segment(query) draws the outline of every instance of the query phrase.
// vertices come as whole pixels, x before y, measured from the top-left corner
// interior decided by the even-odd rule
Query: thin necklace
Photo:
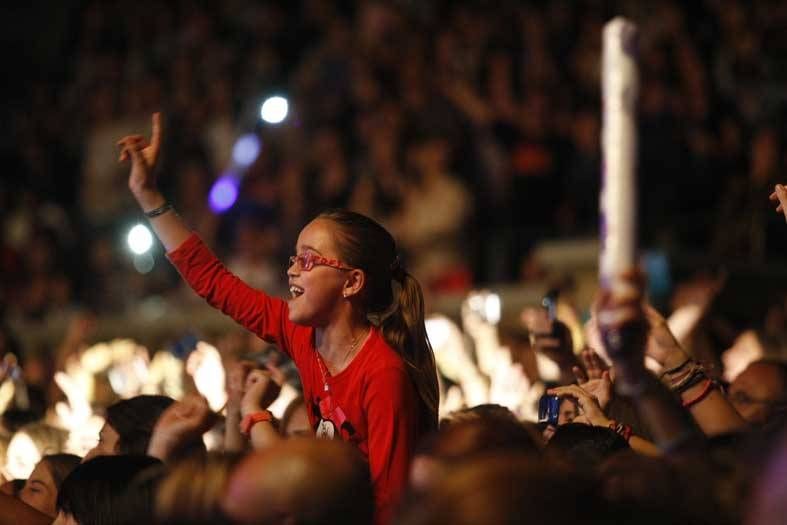
[[[327,379],[329,374],[325,363],[319,351],[316,351],[318,364],[324,385],[324,390],[327,392],[331,390]],[[345,356],[343,363],[346,365],[351,356],[355,353],[362,338],[360,334],[354,338]]]

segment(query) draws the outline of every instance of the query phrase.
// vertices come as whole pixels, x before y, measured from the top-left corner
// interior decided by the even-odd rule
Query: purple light
[[[234,163],[244,168],[250,166],[256,159],[260,152],[261,146],[259,138],[254,134],[250,133],[239,137],[233,147],[232,158]]]
[[[215,181],[210,191],[209,198],[209,203],[212,210],[216,213],[223,213],[233,206],[237,200],[239,183],[236,177],[232,175],[223,175]]]

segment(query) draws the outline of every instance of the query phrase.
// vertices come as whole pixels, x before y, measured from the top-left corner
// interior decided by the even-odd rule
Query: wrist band
[[[707,377],[704,366],[696,362],[692,362],[685,371],[681,372],[679,376],[675,377],[665,378],[662,380],[671,390],[679,393],[699,382],[703,379]]]
[[[697,372],[680,386],[675,388],[674,391],[679,394],[682,394],[692,387],[697,385],[705,380],[709,379],[706,373],[704,371],[700,372]]]
[[[240,430],[243,435],[249,437],[252,427],[256,424],[262,422],[270,422],[273,420],[273,416],[271,412],[267,410],[264,410],[259,412],[255,412],[247,415],[243,418],[240,424]]]
[[[609,425],[609,428],[622,437],[628,442],[632,435],[632,428],[631,426],[616,422],[615,420],[612,420]]]
[[[175,208],[171,203],[166,202],[162,206],[143,213],[148,218],[154,218],[159,216]]]
[[[707,382],[701,393],[693,399],[686,401],[682,403],[684,408],[689,408],[694,405],[705,399],[712,390],[715,385],[714,381],[710,379],[707,379]]]
[[[680,364],[670,369],[665,370],[660,374],[659,378],[662,379],[667,375],[673,375],[681,370],[687,365],[692,362],[692,358],[688,358]]]

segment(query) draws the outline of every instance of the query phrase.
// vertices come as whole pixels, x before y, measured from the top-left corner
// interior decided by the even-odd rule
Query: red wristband
[[[628,442],[632,435],[632,428],[631,426],[616,422],[614,419],[610,421],[609,428],[618,434],[622,437]]]
[[[245,416],[240,423],[240,431],[245,436],[249,436],[251,429],[256,423],[263,422],[269,422],[273,420],[273,416],[271,412],[267,410],[251,413]]]
[[[702,391],[698,396],[693,399],[687,401],[683,401],[682,405],[685,408],[689,408],[703,400],[712,390],[716,383],[711,379],[707,379],[705,386]]]

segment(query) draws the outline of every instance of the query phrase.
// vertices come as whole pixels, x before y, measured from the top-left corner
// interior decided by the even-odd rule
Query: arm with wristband
[[[703,366],[692,359],[682,348],[670,331],[665,319],[653,307],[645,306],[645,312],[650,329],[646,353],[663,367],[660,376],[661,382],[679,397],[683,406],[687,408],[703,432],[709,436],[738,431],[747,427],[745,422],[727,399],[716,382],[709,378]]]
[[[186,224],[174,211],[172,205],[168,203],[158,188],[155,173],[155,169],[160,151],[162,139],[161,113],[154,113],[152,117],[152,135],[149,143],[142,135],[131,135],[122,138],[117,144],[121,149],[119,161],[131,160],[131,169],[128,182],[131,192],[145,214],[158,237],[167,251],[171,251],[182,244],[191,234],[191,230]]]
[[[549,389],[547,393],[563,397],[568,396],[576,399],[582,412],[580,416],[574,419],[574,423],[583,423],[612,429],[626,440],[634,451],[650,456],[657,456],[661,454],[655,444],[639,436],[633,434],[631,426],[615,421],[607,417],[596,398],[591,395],[578,385],[568,385]]]
[[[278,431],[275,418],[267,409],[279,394],[281,388],[274,379],[270,373],[260,370],[252,370],[246,378],[243,397],[241,401],[241,420],[239,424],[240,433],[250,440],[252,448],[256,450],[261,450],[269,448],[283,439]]]

